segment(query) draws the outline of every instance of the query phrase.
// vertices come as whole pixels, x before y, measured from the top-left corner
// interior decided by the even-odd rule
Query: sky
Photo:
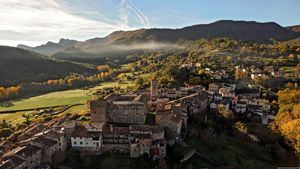
[[[204,24],[214,22],[218,20],[240,20],[264,22],[276,22],[282,26],[299,25],[300,21],[299,13],[300,9],[299,0],[0,0],[0,45],[15,46],[18,44],[23,44],[31,46],[36,46],[50,41],[57,42],[61,38],[66,38],[80,40],[85,40],[97,37],[103,37],[114,31],[121,30],[132,30],[142,28],[178,28],[198,24]]]

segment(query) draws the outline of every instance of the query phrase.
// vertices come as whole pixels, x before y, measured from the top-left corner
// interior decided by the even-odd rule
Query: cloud
[[[62,37],[79,39],[80,40],[97,36],[102,36],[116,30],[127,30],[135,28],[128,25],[128,22],[123,22],[128,19],[128,15],[124,16],[123,20],[119,21],[110,22],[89,18],[84,15],[75,14],[60,3],[59,0],[42,0],[44,1],[36,0],[0,0],[0,32],[5,32],[8,34],[0,34],[0,45],[12,45],[12,43],[19,41],[30,42],[26,44],[42,43],[50,40],[55,41]],[[148,18],[144,16],[142,12],[137,9],[129,0],[126,6],[137,15],[141,22],[146,25],[149,24]],[[82,11],[83,14],[86,11]]]
[[[124,6],[126,10],[124,14],[124,11],[121,16],[123,19],[127,21],[128,24],[128,16],[131,11],[139,20],[141,24],[143,24],[144,27],[149,27],[150,24],[149,19],[146,15],[133,4],[131,0],[122,0],[121,2],[122,6]]]

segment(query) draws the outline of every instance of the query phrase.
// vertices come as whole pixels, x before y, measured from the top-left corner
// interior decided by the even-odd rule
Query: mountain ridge
[[[268,22],[262,23],[254,21],[241,21],[225,20],[221,20],[208,24],[201,24],[189,26],[177,29],[159,28],[144,29],[140,29],[132,31],[119,31],[109,34],[106,38],[110,41],[117,42],[137,40],[136,41],[142,40],[146,40],[169,41],[174,42],[178,40],[178,39],[195,40],[202,38],[208,39],[217,38],[232,38],[238,40],[248,41],[252,42],[265,43],[271,42],[270,39],[272,38],[279,41],[287,40],[297,38],[299,35],[294,32],[287,29],[274,22]]]
[[[158,28],[144,29],[146,28],[128,31],[116,31],[104,37],[98,37],[81,42],[74,40],[67,40],[67,42],[72,42],[66,46],[62,46],[60,42],[59,43],[42,45],[34,48],[26,48],[24,49],[30,50],[47,55],[52,55],[65,52],[70,53],[75,53],[79,51],[96,54],[99,53],[106,53],[115,48],[115,45],[123,45],[153,42],[160,42],[175,43],[179,40],[195,40],[203,38],[205,39],[224,38],[230,38],[247,42],[264,43],[272,43],[273,40],[282,41],[293,39],[300,37],[299,33],[289,29],[285,28],[274,22],[264,22],[264,23],[253,21],[242,21],[224,20],[220,20],[215,22],[207,24],[199,24],[176,29],[164,28]],[[23,45],[18,47],[24,48]]]
[[[25,45],[21,44],[17,45],[17,48],[19,48],[36,52],[40,54],[47,55],[52,55],[56,53],[64,50],[69,47],[75,46],[76,44],[80,43],[80,41],[67,39],[61,38],[58,43],[53,42],[49,41],[45,44],[39,45],[41,46],[32,47]]]

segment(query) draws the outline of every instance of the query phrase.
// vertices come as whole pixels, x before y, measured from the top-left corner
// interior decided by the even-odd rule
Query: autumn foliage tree
[[[300,90],[298,89],[290,90],[292,89],[286,89],[278,92],[278,100],[280,109],[275,119],[275,122],[278,127],[278,128],[283,135],[287,141],[288,145],[289,143],[300,155]]]
[[[100,65],[96,67],[97,70],[103,72],[108,72],[110,68],[110,66],[108,65]]]
[[[4,87],[0,87],[0,99],[3,99],[11,96],[18,95],[21,91],[21,86],[14,86],[6,88]]]
[[[247,76],[246,72],[245,72],[241,69],[236,69],[235,74],[235,79],[238,80],[245,78]]]

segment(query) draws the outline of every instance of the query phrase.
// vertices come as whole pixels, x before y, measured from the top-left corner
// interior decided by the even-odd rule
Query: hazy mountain
[[[67,48],[73,46],[77,45],[80,42],[75,40],[63,39],[64,38],[60,39],[58,43],[51,42],[47,42],[47,43],[40,46],[32,47],[24,45],[21,44],[16,47],[21,48],[27,50],[33,51],[44,55],[48,55],[48,56],[58,52],[62,51]]]
[[[265,43],[270,42],[270,38],[280,41],[292,39],[300,36],[294,32],[283,27],[273,22],[261,23],[250,21],[237,21],[223,20],[208,24],[203,24],[186,27],[179,29],[141,29],[133,31],[122,31],[114,32],[106,37],[107,41],[111,43],[121,42],[144,41],[161,41],[174,42],[180,39],[192,40],[196,40],[202,38],[208,39],[224,37],[232,38],[238,40],[256,42],[261,43]]]
[[[300,25],[294,25],[296,26],[292,26],[286,27],[286,28],[295,32],[296,32],[300,33]]]
[[[18,84],[24,82],[41,81],[45,81],[51,79],[63,78],[67,75],[73,72],[76,73],[81,73],[89,72],[93,71],[86,67],[81,65],[75,64],[65,61],[60,61],[52,59],[46,56],[41,55],[33,52],[17,48],[12,47],[0,46],[0,86],[5,85],[11,85]]]
[[[238,40],[261,43],[265,43],[272,42],[271,39],[282,41],[292,39],[299,37],[300,35],[273,22],[261,23],[250,21],[237,21],[223,20],[208,24],[203,24],[186,27],[179,29],[142,29],[131,31],[116,31],[103,38],[96,38],[81,42],[60,52],[53,55],[53,57],[64,59],[79,61],[86,60],[90,60],[90,63],[95,61],[95,58],[101,58],[101,59],[109,57],[124,56],[134,53],[140,50],[155,50],[163,48],[176,48],[176,42],[183,39],[188,40],[196,40],[202,38],[209,39],[226,37]]]

